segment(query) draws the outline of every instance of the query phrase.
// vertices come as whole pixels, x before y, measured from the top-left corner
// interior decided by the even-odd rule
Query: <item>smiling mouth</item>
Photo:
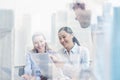
[[[63,47],[64,46],[67,44],[63,43]]]
[[[38,47],[38,49],[43,49],[40,47]]]

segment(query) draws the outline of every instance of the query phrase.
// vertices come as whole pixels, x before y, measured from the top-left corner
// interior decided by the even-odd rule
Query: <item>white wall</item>
[[[13,56],[14,52],[14,14],[12,10],[0,10],[0,18],[1,16],[0,21],[0,80],[5,80],[12,79],[12,72],[13,64],[14,54]]]
[[[14,61],[14,65],[17,66],[24,65],[25,63],[25,53],[27,49],[27,47],[31,46],[30,45],[31,37],[31,16],[27,14],[23,15],[25,14],[21,15],[17,15],[16,13],[16,23],[15,27],[16,25],[15,32],[15,55],[14,53],[15,56]],[[18,16],[20,17],[17,17]]]

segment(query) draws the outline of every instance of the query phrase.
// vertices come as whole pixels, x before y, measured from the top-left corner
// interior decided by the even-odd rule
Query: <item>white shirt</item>
[[[66,49],[61,49],[58,53],[60,54],[60,58],[64,63],[65,61],[65,63],[62,69],[64,74],[69,77],[72,78],[73,75],[77,75],[78,78],[81,70],[85,70],[89,68],[89,52],[87,48],[82,46],[78,46],[76,43],[73,48],[70,50],[69,55]]]

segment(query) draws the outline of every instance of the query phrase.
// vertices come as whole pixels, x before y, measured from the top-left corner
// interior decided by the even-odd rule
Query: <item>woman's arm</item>
[[[27,53],[26,56],[26,60],[25,64],[26,62],[24,70],[24,75],[21,76],[26,80],[30,80],[32,76],[31,77],[32,72],[31,65],[32,65],[30,55],[30,53]]]
[[[31,75],[32,73],[32,63],[30,55],[32,53],[27,53],[26,56],[26,60],[25,69],[24,67],[25,74]]]
[[[81,46],[79,51],[81,52],[78,54],[77,53],[75,58],[76,62],[76,64],[74,65],[70,63],[67,63],[63,61],[64,62],[60,61],[64,58],[59,55],[59,57],[53,57],[53,60],[57,66],[58,67],[60,67],[63,71],[65,75],[67,75],[72,78],[78,78],[79,76],[79,72],[80,74],[81,70],[85,70],[89,69],[89,50],[85,47],[83,47]],[[78,61],[77,59],[76,61],[77,58],[78,56]]]

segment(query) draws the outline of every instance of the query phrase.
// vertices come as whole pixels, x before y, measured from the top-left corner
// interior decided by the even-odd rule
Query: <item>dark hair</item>
[[[64,31],[70,34],[73,34],[73,32],[71,28],[69,27],[63,27],[59,29],[58,33],[62,31]],[[77,43],[78,46],[80,46],[80,44],[76,37],[74,35],[73,40],[73,42]]]
[[[73,8],[72,6],[73,10],[80,8],[83,10],[85,10],[85,3],[81,3],[75,2],[77,3],[73,3]]]
[[[38,32],[34,34],[33,33],[32,40],[33,41],[36,36],[41,36],[46,40],[45,36],[41,33]],[[45,52],[49,51],[50,50],[52,49],[48,46],[47,41],[45,44]],[[32,51],[38,53],[38,50],[34,48],[33,47]]]

